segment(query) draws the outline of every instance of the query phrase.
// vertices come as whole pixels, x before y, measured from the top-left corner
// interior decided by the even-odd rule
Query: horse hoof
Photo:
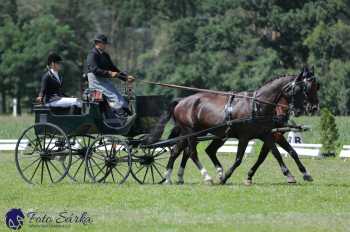
[[[165,180],[163,184],[166,185],[172,185],[172,181],[170,180]]]
[[[303,176],[304,181],[312,182],[313,180],[312,176],[308,174],[307,174]]]
[[[246,179],[244,183],[246,186],[251,186],[253,183],[251,179]]]
[[[214,183],[212,179],[206,179],[205,182],[205,184],[209,185],[213,185]]]
[[[184,180],[178,180],[177,183],[179,185],[183,185],[184,184]]]
[[[226,183],[226,180],[223,178],[221,178],[219,182],[222,186],[223,185]]]
[[[296,182],[296,180],[294,176],[288,176],[287,178],[287,182],[290,184],[295,184]]]

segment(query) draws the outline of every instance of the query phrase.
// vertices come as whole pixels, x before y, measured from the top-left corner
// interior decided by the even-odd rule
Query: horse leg
[[[248,144],[249,140],[245,139],[240,139],[238,144],[238,148],[236,158],[234,163],[227,171],[223,177],[220,182],[221,184],[225,184],[225,183],[230,177],[233,173],[236,168],[241,164],[246,148]]]
[[[308,173],[306,169],[300,160],[297,153],[284,137],[280,138],[282,139],[277,140],[277,143],[285,150],[289,153],[296,163],[298,167],[298,168],[303,175],[303,179],[306,181],[313,181],[313,180],[312,176]]]
[[[166,168],[167,169],[165,174],[164,183],[167,184],[172,184],[171,177],[173,169],[174,164],[177,158],[180,154],[185,148],[186,144],[187,144],[185,140],[184,141],[180,141],[180,142],[176,144],[174,149],[172,149],[168,162]]]
[[[205,182],[205,183],[212,184],[213,182],[212,178],[209,175],[207,170],[206,169],[199,160],[197,150],[196,148],[198,143],[196,140],[191,138],[190,140],[189,138],[189,154],[192,160],[195,164],[198,169],[199,169],[202,176]]]
[[[270,134],[266,136],[264,142],[269,146],[274,157],[275,157],[279,164],[281,168],[283,175],[285,175],[287,178],[287,182],[290,183],[296,183],[296,181],[294,177],[289,170],[285,164],[280,153],[277,148],[274,142],[273,138],[271,134]]]
[[[223,176],[223,168],[221,164],[217,158],[216,154],[218,149],[225,143],[225,140],[218,139],[214,139],[205,150],[215,167],[218,175],[219,180],[221,180]]]
[[[189,153],[188,149],[184,149],[182,158],[180,166],[178,170],[178,182],[176,183],[180,184],[184,184],[184,173],[187,162],[189,158]]]
[[[260,151],[258,159],[249,171],[248,174],[246,181],[245,179],[245,184],[249,186],[252,185],[252,179],[255,174],[256,171],[259,167],[265,160],[268,154],[270,149],[269,148],[266,144],[267,143],[264,143]]]

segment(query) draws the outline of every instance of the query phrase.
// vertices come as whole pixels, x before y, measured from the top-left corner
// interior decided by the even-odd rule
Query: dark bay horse
[[[312,70],[305,68],[299,75],[302,75],[304,78],[305,87],[306,105],[307,111],[312,114],[319,110],[319,102],[317,93],[320,87],[314,74],[313,68]],[[289,153],[297,165],[298,169],[303,175],[303,179],[306,181],[313,181],[313,179],[304,166],[300,160],[297,153],[285,138],[281,132],[273,132],[273,138],[276,143]],[[225,142],[225,140],[216,139],[218,140],[212,143],[207,147],[206,152],[208,154],[218,171],[219,179],[222,174],[222,167],[216,156],[218,148],[222,146]],[[269,148],[264,144],[261,150],[256,162],[249,171],[245,184],[250,186],[252,183],[252,179],[255,173],[259,166],[263,163],[267,156],[269,152]],[[178,171],[178,183],[184,183],[183,177],[186,164],[189,157],[189,154],[185,152],[186,148]],[[295,179],[292,175],[288,175],[288,173],[285,168],[286,166],[283,161],[282,157],[275,157],[277,160],[283,173],[283,174],[287,176],[288,183],[295,183]],[[289,117],[288,112],[289,114],[288,108],[277,105],[275,110],[277,116]],[[284,104],[284,105],[288,104],[287,100],[283,97],[281,97],[278,103]],[[174,132],[179,130],[174,128]],[[174,133],[172,136],[176,136]]]
[[[241,95],[254,96],[253,100],[245,98],[236,98],[233,102],[233,110],[231,113],[231,119],[248,119],[242,123],[234,124],[228,128],[223,128],[213,132],[216,136],[228,138],[234,137],[239,139],[238,151],[235,163],[221,179],[223,184],[230,177],[234,170],[241,162],[246,147],[249,140],[253,138],[258,138],[263,140],[268,149],[272,149],[273,153],[279,162],[285,175],[294,179],[285,165],[274,143],[274,139],[271,133],[271,129],[276,127],[276,123],[272,120],[275,104],[261,104],[260,99],[268,102],[275,103],[282,101],[280,100],[284,98],[298,115],[304,110],[304,101],[307,96],[306,91],[308,86],[304,75],[298,76],[285,76],[269,82],[265,85],[253,93],[246,92],[238,93]],[[171,116],[174,118],[175,124],[178,131],[176,135],[184,135],[212,127],[224,121],[224,109],[227,102],[227,97],[213,94],[199,93],[186,98],[178,102],[169,112],[168,117],[162,120],[153,134],[150,140],[156,140],[161,136],[164,126]],[[206,170],[201,164],[198,159],[196,148],[197,143],[195,138],[189,138],[178,143],[171,155],[167,168],[166,181],[169,181],[173,165],[176,158],[182,151],[186,149],[198,168],[199,168],[206,181],[212,181]],[[217,168],[220,177],[222,172],[222,168],[216,157],[216,151],[223,143],[224,139],[215,139],[209,146],[206,151]],[[253,115],[258,115],[263,116],[265,120],[254,119]],[[181,167],[183,172],[184,166]]]

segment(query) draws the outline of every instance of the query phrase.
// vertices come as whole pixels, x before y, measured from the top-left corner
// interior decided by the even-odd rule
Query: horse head
[[[310,69],[306,68],[303,68],[303,69],[299,75],[303,77],[303,81],[305,86],[304,92],[306,99],[305,103],[307,112],[312,114],[316,113],[319,109],[319,106],[318,91],[320,88],[320,84],[317,79],[317,78],[314,73],[314,66]]]

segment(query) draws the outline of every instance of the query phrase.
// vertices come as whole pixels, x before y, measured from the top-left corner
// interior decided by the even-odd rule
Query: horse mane
[[[260,87],[262,87],[276,80],[287,77],[294,77],[297,75],[292,75],[287,74],[283,75],[280,75],[276,77],[271,78],[265,81]]]

